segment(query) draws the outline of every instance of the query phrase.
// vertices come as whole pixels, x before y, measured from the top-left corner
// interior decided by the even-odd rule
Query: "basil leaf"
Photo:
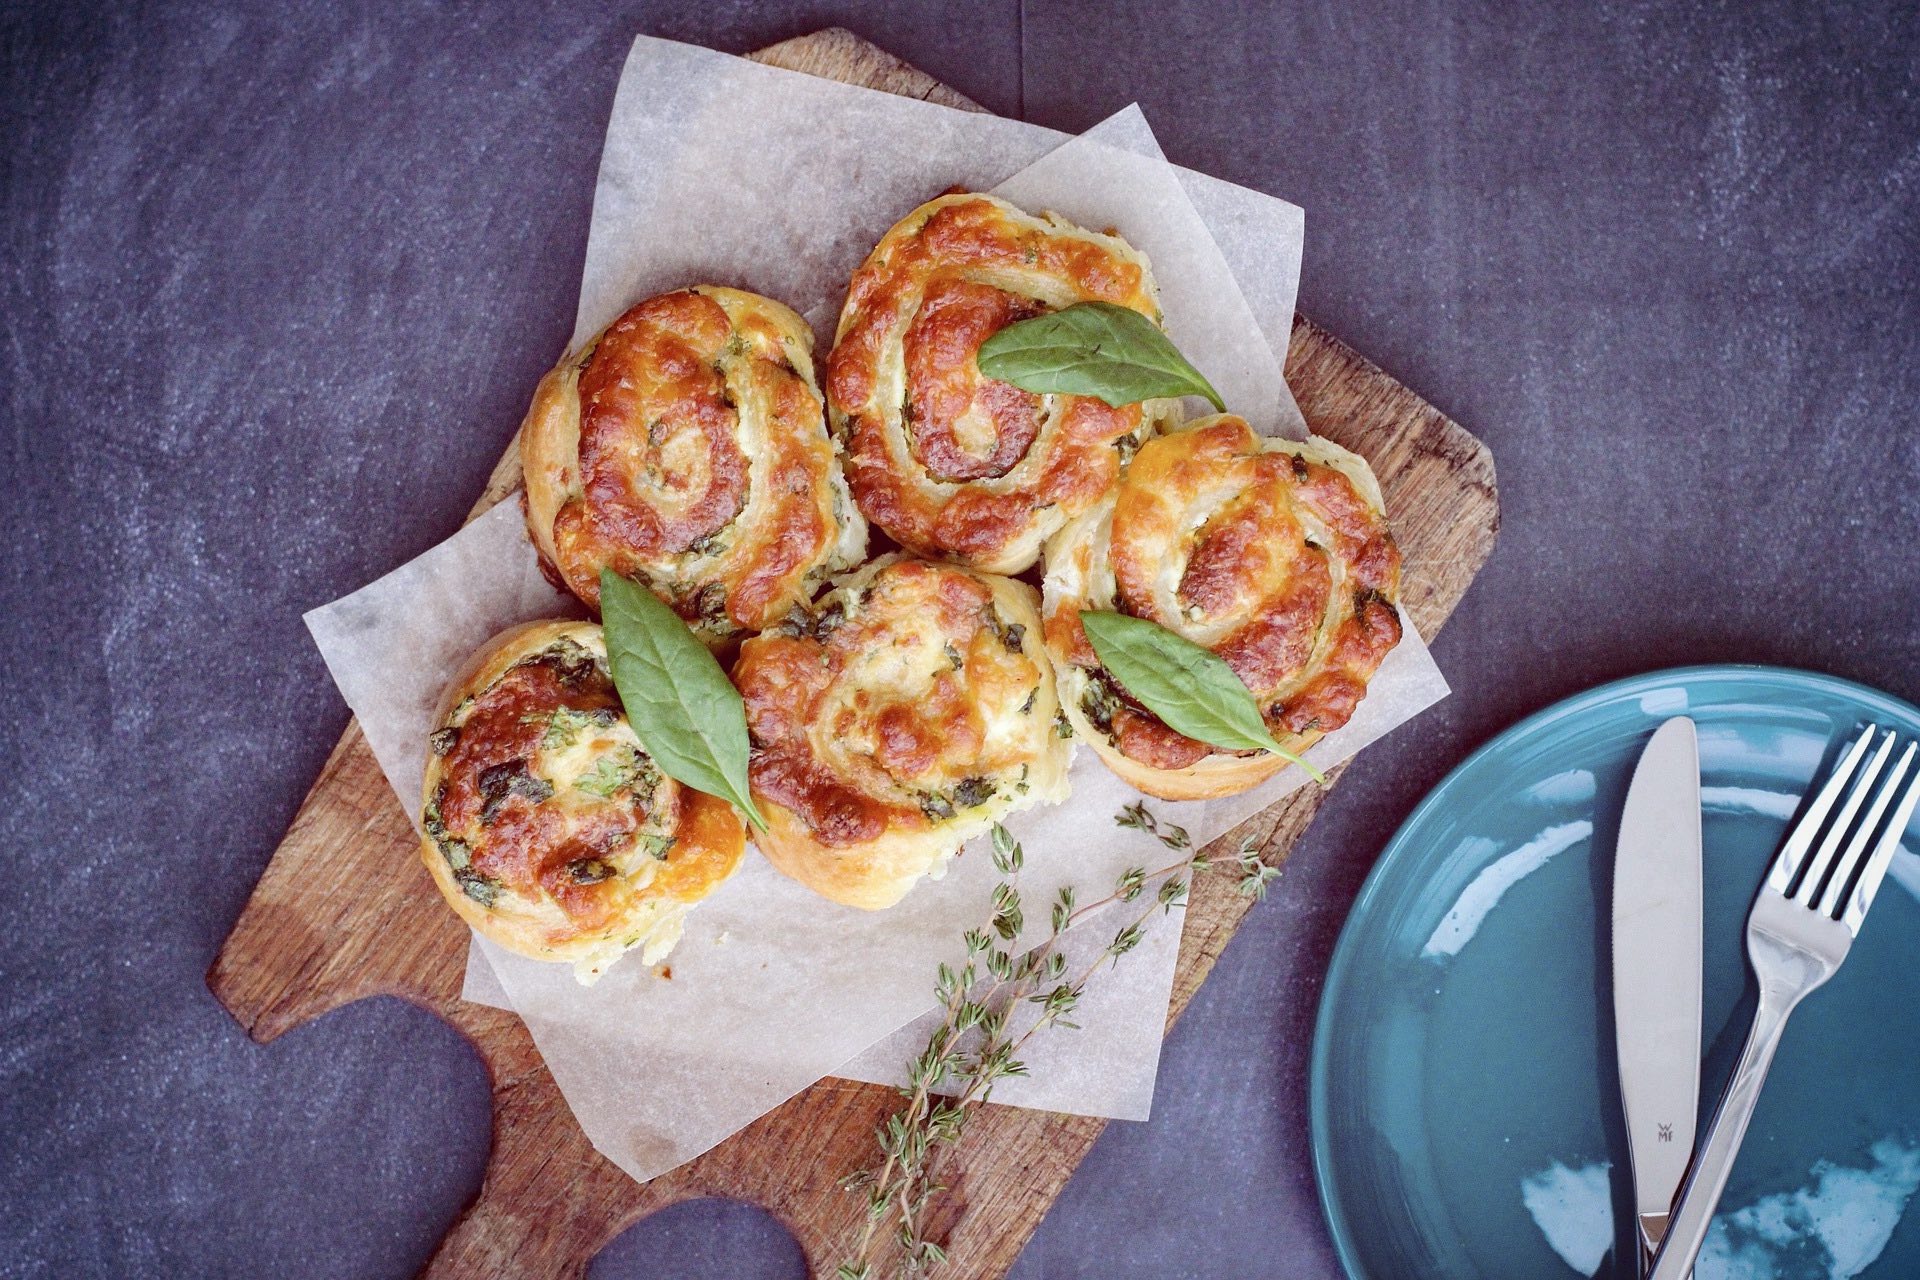
[[[757,829],[767,825],[751,798],[748,782],[749,741],[742,699],[710,651],[672,610],[643,586],[603,569],[601,575],[601,604],[606,643],[614,681],[635,734],[660,771],[683,784],[738,806]]]
[[[1109,611],[1082,611],[1079,619],[1100,662],[1128,693],[1172,729],[1188,737],[1223,749],[1268,751],[1299,765],[1324,786],[1325,776],[1317,768],[1282,747],[1271,737],[1251,694],[1224,659],[1151,621]]]
[[[1193,395],[1205,396],[1219,411],[1226,408],[1219,394],[1148,317],[1129,308],[1102,302],[1085,302],[1005,326],[980,346],[975,361],[982,374],[1032,392],[1088,395],[1116,407],[1154,398]]]

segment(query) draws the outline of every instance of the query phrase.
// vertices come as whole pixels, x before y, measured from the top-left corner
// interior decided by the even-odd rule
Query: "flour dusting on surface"
[[[1800,1190],[1767,1196],[1747,1207],[1715,1218],[1695,1269],[1695,1280],[1782,1280],[1786,1277],[1817,1276],[1830,1280],[1851,1280],[1871,1266],[1885,1248],[1920,1182],[1920,1145],[1889,1136],[1870,1148],[1871,1167],[1854,1168],[1823,1160],[1814,1165],[1811,1184]]]
[[[1695,1280],[1786,1280],[1790,1277],[1853,1280],[1880,1258],[1920,1184],[1920,1142],[1890,1136],[1877,1141],[1866,1154],[1871,1164],[1863,1168],[1822,1160],[1814,1164],[1807,1187],[1763,1197],[1749,1205],[1717,1215],[1694,1268]],[[1596,1275],[1612,1245],[1615,1232],[1607,1162],[1571,1166],[1557,1160],[1521,1181],[1522,1202],[1548,1245],[1571,1268],[1582,1276]]]
[[[1609,1181],[1610,1163],[1598,1162],[1572,1168],[1556,1160],[1547,1169],[1523,1179],[1521,1189],[1523,1203],[1553,1251],[1581,1276],[1592,1276],[1599,1268],[1611,1246],[1615,1234]]]

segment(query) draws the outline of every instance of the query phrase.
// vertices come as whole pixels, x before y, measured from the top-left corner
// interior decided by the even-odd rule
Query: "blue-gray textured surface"
[[[1494,559],[1435,648],[1457,695],[1359,761],[1169,1041],[1152,1123],[1111,1126],[1017,1266],[1017,1277],[1334,1276],[1305,1150],[1304,1079],[1314,1000],[1335,933],[1370,859],[1424,790],[1476,743],[1518,715],[1595,681],[1674,662],[1751,659],[1820,668],[1920,697],[1920,260],[1920,24],[1908,6],[1401,4],[1369,0],[1280,5],[784,3],[543,3],[473,11],[407,1],[11,6],[0,18],[0,317],[7,431],[0,653],[0,834],[11,869],[0,925],[0,1275],[408,1276],[477,1188],[488,1139],[484,1072],[455,1033],[386,1000],[346,1009],[264,1048],[250,1044],[206,993],[201,976],[346,716],[298,617],[452,532],[570,324],[601,132],[627,39],[638,30],[739,50],[839,22],[996,109],[1072,129],[1138,98],[1173,159],[1294,200],[1310,211],[1301,307],[1479,434],[1498,458],[1506,520]],[[657,1215],[609,1246],[594,1276],[799,1277],[793,1243],[759,1211],[701,1202]]]

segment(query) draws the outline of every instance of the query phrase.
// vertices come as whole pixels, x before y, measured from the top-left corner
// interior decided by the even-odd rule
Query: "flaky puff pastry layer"
[[[1052,671],[1041,641],[1037,594],[1012,579],[895,554],[879,559],[842,580],[807,612],[743,644],[732,675],[745,701],[753,743],[752,792],[770,827],[754,837],[765,856],[781,871],[835,902],[874,910],[895,904],[922,876],[938,875],[962,844],[1017,809],[1066,797],[1070,743],[1062,736]]]
[[[1235,795],[1270,777],[1286,763],[1272,752],[1231,754],[1181,736],[1145,710],[1101,667],[1078,619],[1082,610],[1110,610],[1150,619],[1224,658],[1253,694],[1272,735],[1295,754],[1348,721],[1385,656],[1402,636],[1398,610],[1400,558],[1387,523],[1378,483],[1364,459],[1318,436],[1303,442],[1259,437],[1241,418],[1223,413],[1145,443],[1108,499],[1067,526],[1048,544],[1044,588],[1047,647],[1056,664],[1063,707],[1073,727],[1123,779],[1150,795],[1175,800]]]
[[[644,581],[714,647],[777,621],[833,574],[863,558],[867,526],[849,497],[836,446],[828,434],[811,358],[812,333],[797,314],[777,302],[739,290],[703,285],[655,296],[636,305],[543,378],[521,432],[529,532],[542,557],[577,596],[597,609],[601,568]]]
[[[982,342],[1008,324],[1082,301],[1103,301],[1140,311],[1159,323],[1160,313],[1148,260],[1116,235],[1089,232],[1050,214],[1035,217],[992,195],[961,193],[941,196],[916,209],[888,232],[854,275],[828,363],[829,416],[845,447],[849,482],[857,503],[871,522],[907,549],[1006,575],[1032,567],[1047,536],[1098,500],[1115,482],[1122,454],[1178,407],[1169,400],[1113,408],[1091,397],[1031,393],[979,374],[975,356]]]
[[[679,940],[684,915],[737,869],[746,843],[742,818],[725,802],[680,786],[653,766],[622,713],[598,624],[548,620],[509,629],[478,652],[450,684],[436,713],[423,782],[422,859],[451,907],[478,932],[511,951],[537,959],[572,963],[584,984],[629,950],[641,949],[643,964],[656,962]]]

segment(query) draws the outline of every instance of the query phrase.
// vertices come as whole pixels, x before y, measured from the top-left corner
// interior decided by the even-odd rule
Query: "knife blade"
[[[1667,719],[1649,739],[1632,776],[1620,822],[1613,881],[1612,920],[1613,995],[1619,1074],[1630,1149],[1636,1216],[1643,1248],[1650,1256],[1664,1234],[1671,1205],[1693,1154],[1701,1057],[1702,891],[1700,790],[1696,728],[1689,718]]]

